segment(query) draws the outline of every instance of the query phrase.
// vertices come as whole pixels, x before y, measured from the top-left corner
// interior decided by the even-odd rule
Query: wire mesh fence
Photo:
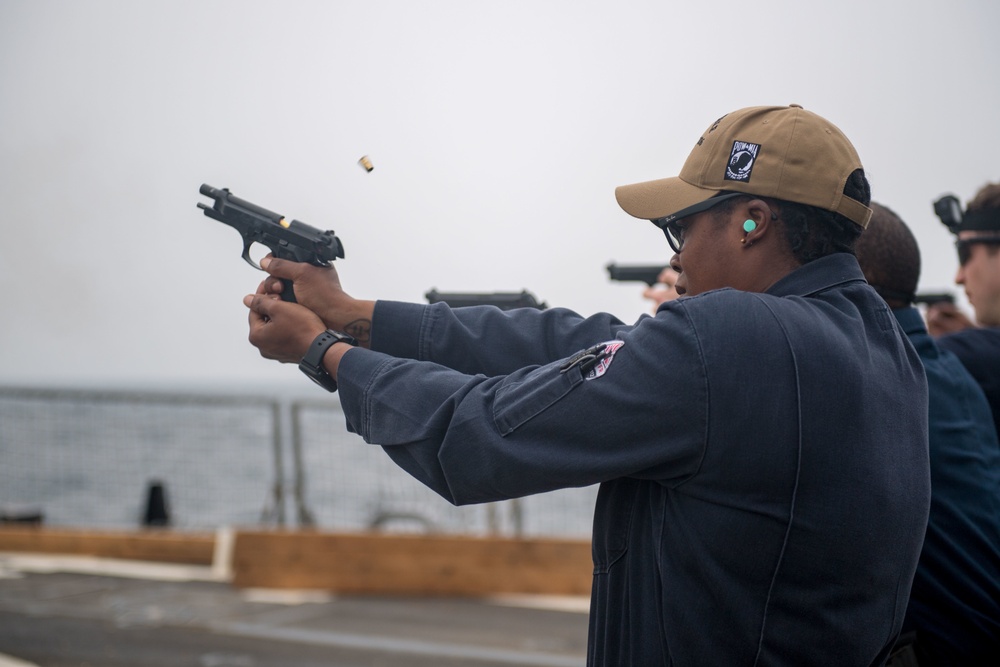
[[[179,529],[201,530],[227,526],[294,525],[328,530],[583,537],[589,535],[596,488],[568,489],[499,503],[454,507],[402,471],[377,447],[348,432],[338,400],[296,400],[256,396],[0,388],[0,511],[6,521],[40,518],[47,525],[99,528],[130,528],[157,522]]]
[[[172,520],[180,528],[202,528],[218,525],[269,522],[278,514],[282,500],[274,491],[283,473],[276,452],[275,409],[273,403],[264,399],[112,392],[0,389],[0,506],[10,515],[41,511],[47,524],[109,528],[140,525],[145,517],[150,486],[161,483]]]

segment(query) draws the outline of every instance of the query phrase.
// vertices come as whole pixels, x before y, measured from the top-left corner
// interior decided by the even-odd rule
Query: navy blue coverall
[[[996,429],[1000,434],[1000,327],[975,327],[944,335],[936,340],[941,348],[955,354],[983,389],[991,408]]]
[[[929,439],[932,485],[931,508],[922,553],[917,567],[903,632],[915,631],[922,656],[927,655],[934,665],[986,665],[1000,662],[1000,448],[990,407],[980,386],[955,355],[939,346],[928,333],[920,312],[911,307],[892,311],[924,363],[929,389]]]
[[[502,311],[494,308],[376,302],[372,330],[372,349],[348,351],[339,367],[340,396],[349,427],[370,443],[380,444],[399,466],[454,504],[478,503],[600,483],[593,529],[594,576],[590,620],[589,665],[880,665],[899,634],[928,516],[929,486],[926,379],[919,359],[883,300],[867,285],[853,255],[835,254],[802,266],[761,294],[725,289],[668,302],[630,327],[605,314],[585,318],[564,309]]]

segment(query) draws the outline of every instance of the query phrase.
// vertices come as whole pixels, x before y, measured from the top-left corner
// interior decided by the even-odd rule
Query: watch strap
[[[357,347],[358,343],[352,336],[334,330],[328,329],[315,338],[300,362],[299,367],[304,374],[329,392],[336,392],[337,384],[333,377],[327,372],[322,362],[326,351],[333,345],[340,341]]]

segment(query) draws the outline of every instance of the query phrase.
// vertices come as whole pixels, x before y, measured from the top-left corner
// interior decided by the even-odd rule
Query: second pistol
[[[613,263],[609,263],[606,267],[611,280],[620,281],[640,281],[652,286],[659,282],[658,278],[660,273],[670,265],[620,265]]]

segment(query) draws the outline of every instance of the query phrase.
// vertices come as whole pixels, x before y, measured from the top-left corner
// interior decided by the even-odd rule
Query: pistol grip
[[[283,287],[281,294],[281,299],[288,302],[297,303],[294,293],[292,280],[287,279],[281,279]]]

